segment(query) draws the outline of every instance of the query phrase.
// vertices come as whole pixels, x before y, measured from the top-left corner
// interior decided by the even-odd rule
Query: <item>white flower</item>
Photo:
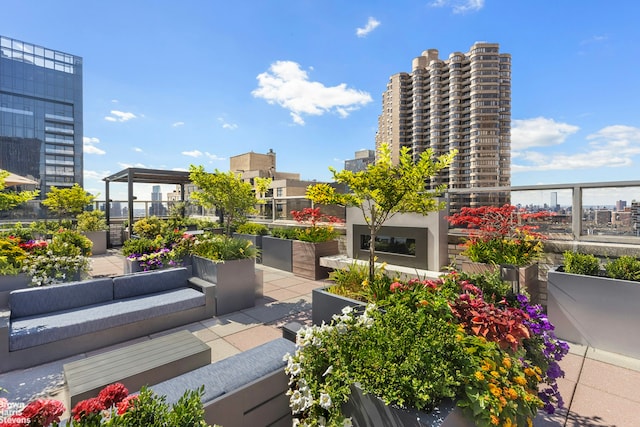
[[[323,377],[328,375],[332,373],[333,371],[333,365],[329,366],[323,374]]]
[[[326,420],[324,416],[320,416],[318,419],[318,427],[326,427]]]
[[[329,409],[332,405],[332,401],[330,395],[326,393],[321,393],[320,395],[319,404],[322,408],[327,409]]]
[[[353,307],[349,306],[345,306],[342,310],[342,314],[346,315],[350,314],[354,311]]]
[[[345,418],[343,421],[343,427],[352,427],[353,425],[351,418]]]

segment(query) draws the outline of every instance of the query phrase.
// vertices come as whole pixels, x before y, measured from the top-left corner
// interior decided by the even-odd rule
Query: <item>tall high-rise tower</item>
[[[74,183],[83,184],[83,105],[82,58],[40,46],[0,36],[0,168],[40,181],[41,198],[45,197],[50,187],[71,187]]]
[[[476,42],[467,53],[454,52],[445,60],[439,59],[437,49],[429,49],[413,60],[411,73],[402,72],[391,76],[382,98],[382,113],[379,117],[376,147],[385,142],[390,145],[393,160],[397,161],[401,147],[408,147],[416,160],[426,149],[432,148],[436,156],[447,153],[452,149],[458,149],[458,154],[450,168],[434,179],[433,185],[444,183],[451,189],[482,188],[510,185],[511,73],[511,54],[500,53],[498,43]],[[476,206],[488,204],[503,204],[509,201],[508,193],[490,193],[452,194],[449,207],[452,212],[463,206]]]

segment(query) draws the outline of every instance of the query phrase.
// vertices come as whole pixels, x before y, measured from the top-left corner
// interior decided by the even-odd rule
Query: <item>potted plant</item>
[[[77,230],[86,236],[93,243],[92,252],[93,255],[105,254],[107,249],[107,233],[108,227],[105,219],[105,215],[103,211],[94,210],[92,211],[84,211],[77,216]]]
[[[293,240],[296,239],[298,232],[296,228],[275,227],[270,230],[270,235],[263,236],[262,241],[262,249],[261,253],[263,265],[284,271],[291,272],[293,268],[292,263]]]
[[[437,280],[413,280],[406,282],[393,281],[375,303],[370,303],[358,313],[350,307],[335,315],[332,323],[302,328],[298,331],[296,352],[288,357],[286,371],[290,377],[290,405],[299,425],[376,425],[375,420],[394,420],[397,425],[404,425],[399,420],[412,415],[414,424],[417,415],[421,421],[428,418],[425,413],[440,408],[441,425],[434,421],[433,426],[446,425],[451,407],[458,406],[451,416],[467,418],[467,424],[487,427],[495,425],[530,426],[539,408],[544,408],[550,413],[563,404],[555,380],[563,374],[557,362],[568,352],[568,346],[555,338],[552,326],[539,306],[531,305],[524,295],[496,295],[493,288],[482,289],[453,271]]]
[[[261,224],[252,222],[244,222],[236,227],[233,237],[245,239],[251,241],[254,246],[258,249],[262,249],[262,237],[269,234],[269,228],[265,224]]]
[[[629,325],[640,320],[637,308],[637,302],[640,298],[640,260],[631,256],[623,256],[602,262],[592,254],[580,253],[567,251],[563,254],[564,264],[549,270],[547,279],[548,297],[548,318],[554,322],[558,336],[569,341],[591,346],[595,348],[640,359],[640,337],[636,334],[622,334],[614,332],[627,329]]]
[[[27,256],[27,252],[20,246],[21,239],[12,235],[5,237],[0,237],[0,308],[7,306],[9,293],[14,290],[26,288],[30,281],[30,278],[22,270],[23,263]]]
[[[507,204],[500,207],[489,206],[473,207],[464,207],[457,213],[446,218],[452,226],[466,226],[467,239],[462,254],[470,260],[462,262],[462,271],[477,272],[497,270],[502,266],[512,266],[518,269],[518,279],[519,285],[532,295],[538,295],[538,266],[536,262],[544,252],[543,241],[547,236],[537,231],[539,227],[530,223],[531,220],[546,218],[552,216],[553,212],[543,211],[531,213]]]
[[[296,238],[292,243],[292,271],[295,275],[315,280],[322,279],[328,277],[330,269],[325,267],[320,266],[320,257],[339,254],[338,242],[336,239],[338,233],[333,226],[333,224],[345,222],[341,219],[333,216],[322,214],[319,208],[305,208],[300,211],[291,211],[292,216],[298,223],[307,225],[306,227],[297,229]]]
[[[255,306],[255,298],[262,292],[261,276],[256,275],[255,266],[255,259],[258,251],[249,241],[221,235],[204,234],[196,237],[193,247],[193,257],[192,264],[194,276],[216,284],[216,315],[224,314]]]

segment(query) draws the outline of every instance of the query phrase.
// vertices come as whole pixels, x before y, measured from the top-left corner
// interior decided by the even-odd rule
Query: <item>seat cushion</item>
[[[205,305],[205,298],[203,293],[190,288],[182,288],[174,290],[153,294],[147,296],[115,300],[109,303],[96,304],[80,309],[66,310],[48,314],[21,318],[11,322],[10,339],[10,351],[19,350],[64,339],[91,333],[110,328],[133,323],[140,321]]]
[[[176,403],[186,390],[194,390],[204,385],[204,394],[201,401],[205,404],[224,394],[229,393],[244,386],[249,383],[273,372],[284,368],[286,364],[283,360],[284,354],[295,352],[295,344],[283,338],[278,338],[254,348],[186,373],[153,386],[150,388],[157,394],[167,396],[167,403]]]
[[[111,278],[98,278],[84,281],[17,290],[10,292],[9,303],[11,311],[11,318],[13,319],[55,312],[107,302],[113,300],[113,284]]]
[[[173,289],[187,287],[188,274],[186,268],[170,268],[170,269],[142,272],[116,277],[113,278],[113,299],[127,298],[161,292]]]

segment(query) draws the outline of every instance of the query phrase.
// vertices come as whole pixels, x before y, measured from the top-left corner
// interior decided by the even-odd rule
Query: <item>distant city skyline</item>
[[[640,91],[637,81],[637,46],[640,39],[640,2],[618,2],[615,7],[602,1],[560,2],[477,0],[402,0],[391,2],[303,2],[284,0],[276,2],[216,2],[193,0],[188,7],[174,1],[83,3],[67,0],[52,2],[28,0],[3,3],[3,35],[83,57],[84,103],[84,187],[93,193],[105,195],[103,178],[129,166],[186,171],[190,164],[227,170],[230,156],[250,151],[265,152],[272,147],[279,155],[278,169],[300,173],[302,179],[330,181],[329,165],[340,169],[356,150],[373,149],[382,93],[391,74],[410,70],[411,61],[423,51],[432,48],[444,53],[463,51],[477,41],[496,43],[512,56],[512,186],[556,183],[635,180],[640,160],[640,120],[636,106]],[[152,188],[139,184],[135,189],[137,197],[148,198]],[[126,195],[126,187],[113,186],[113,198]]]

